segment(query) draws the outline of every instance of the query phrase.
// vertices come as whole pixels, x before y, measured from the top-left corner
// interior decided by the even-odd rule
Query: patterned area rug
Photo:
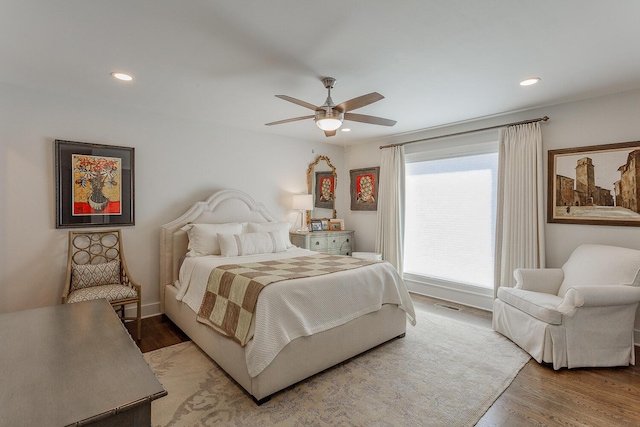
[[[154,351],[143,355],[170,394],[152,403],[152,425],[157,426],[426,426],[473,426],[511,382],[530,357],[515,345],[494,331],[473,326],[433,314],[418,312],[417,327],[407,326],[407,336],[402,339],[396,339],[351,360],[304,381],[272,397],[271,401],[259,406],[194,344],[187,342]]]

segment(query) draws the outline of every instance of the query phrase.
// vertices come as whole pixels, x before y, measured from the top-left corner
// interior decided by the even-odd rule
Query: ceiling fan
[[[346,101],[336,106],[331,97],[331,90],[337,80],[330,77],[322,78],[322,82],[328,91],[328,96],[324,104],[319,107],[301,100],[285,95],[275,95],[276,97],[316,111],[314,115],[302,116],[273,122],[265,124],[268,126],[303,120],[313,118],[317,126],[322,129],[327,137],[335,136],[337,130],[342,124],[344,120],[387,126],[392,126],[396,124],[396,121],[379,117],[350,113],[352,111],[378,101],[384,98],[380,93],[374,92]]]

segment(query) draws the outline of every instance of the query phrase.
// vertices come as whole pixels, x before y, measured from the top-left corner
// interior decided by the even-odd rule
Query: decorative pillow
[[[193,257],[211,255],[221,255],[220,246],[218,242],[217,233],[231,234],[242,233],[242,225],[238,223],[208,224],[189,224],[181,228],[187,232],[189,240],[188,252],[186,256]]]
[[[256,232],[268,232],[277,231],[281,233],[282,237],[286,243],[287,248],[293,247],[289,237],[289,232],[291,228],[291,224],[287,222],[272,222],[270,223],[248,223],[248,231],[253,233]]]
[[[111,284],[120,284],[120,260],[113,260],[108,262],[99,264],[84,264],[84,265],[72,263],[71,285],[70,292],[72,292],[78,289]]]
[[[282,252],[286,251],[286,243],[282,237],[281,233],[276,230],[271,232],[248,233],[242,234],[218,234],[218,239],[220,246],[222,256],[229,257],[237,256],[269,253]]]

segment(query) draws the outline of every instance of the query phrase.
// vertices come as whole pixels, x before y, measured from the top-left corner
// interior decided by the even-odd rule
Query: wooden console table
[[[144,359],[140,351],[107,301],[102,299],[92,301],[41,308],[0,315],[0,409],[0,426],[65,426],[69,425],[114,426],[149,426],[151,422],[151,401],[167,394]]]

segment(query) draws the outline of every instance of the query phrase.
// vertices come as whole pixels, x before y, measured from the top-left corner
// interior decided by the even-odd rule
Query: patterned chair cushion
[[[113,284],[120,284],[120,260],[113,260],[108,262],[99,264],[72,264],[72,270],[70,292],[80,289],[97,286]]]
[[[72,303],[105,298],[110,302],[121,300],[138,297],[136,289],[124,285],[114,284],[108,284],[110,285],[95,286],[82,288],[74,291],[69,294],[67,299],[67,303]]]

